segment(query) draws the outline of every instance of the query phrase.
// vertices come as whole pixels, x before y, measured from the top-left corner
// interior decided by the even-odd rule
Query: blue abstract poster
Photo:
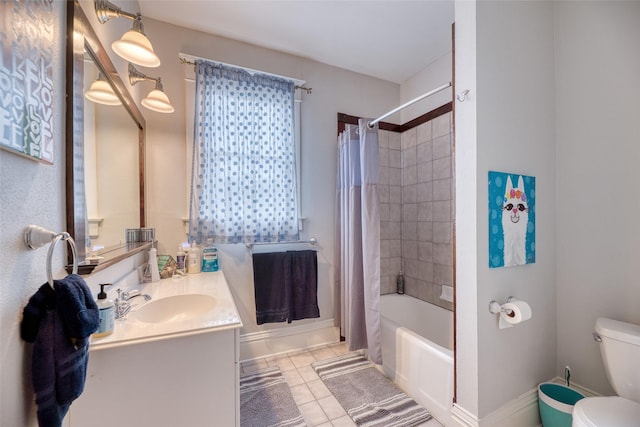
[[[536,198],[535,177],[501,172],[489,171],[488,176],[489,224],[489,268],[495,268],[513,266],[535,263],[536,256],[535,233],[535,202]]]

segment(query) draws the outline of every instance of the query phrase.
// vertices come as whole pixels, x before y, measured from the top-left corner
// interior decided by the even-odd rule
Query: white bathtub
[[[383,367],[384,373],[415,400],[429,410],[442,425],[452,425],[451,412],[453,397],[453,313],[437,306],[406,295],[391,294],[381,296],[381,322]]]

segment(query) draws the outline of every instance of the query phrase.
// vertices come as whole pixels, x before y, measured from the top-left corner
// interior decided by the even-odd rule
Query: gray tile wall
[[[454,170],[452,144],[452,114],[448,113],[401,134],[387,131],[379,131],[381,238],[381,294],[396,292],[396,275],[402,268],[405,278],[405,293],[451,310],[453,304],[440,299],[442,285],[453,286],[453,262]]]

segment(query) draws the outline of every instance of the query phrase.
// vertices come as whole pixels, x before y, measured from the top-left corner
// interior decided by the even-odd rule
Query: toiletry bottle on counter
[[[201,262],[200,249],[196,245],[194,241],[191,245],[188,255],[188,273],[192,274],[201,272]]]
[[[148,261],[143,277],[143,283],[150,283],[159,281],[160,278],[157,255],[157,249],[152,247],[149,251]]]
[[[182,274],[186,274],[186,255],[182,247],[182,245],[179,245],[178,248],[176,255],[177,271]]]
[[[99,326],[97,331],[91,336],[95,338],[102,337],[111,334],[114,330],[115,308],[113,301],[107,299],[107,295],[104,291],[104,286],[111,286],[111,284],[100,284],[100,291],[98,295],[97,304],[99,311]]]
[[[157,249],[154,247],[152,247],[149,252],[149,263],[152,275],[152,282],[156,282],[160,280],[159,265],[158,267]]]
[[[219,270],[219,264],[218,253],[217,248],[213,246],[212,239],[209,239],[208,242],[207,247],[204,248],[202,252],[202,272],[214,272]]]
[[[396,279],[397,291],[398,294],[404,294],[405,292],[405,279],[401,270],[398,274]]]

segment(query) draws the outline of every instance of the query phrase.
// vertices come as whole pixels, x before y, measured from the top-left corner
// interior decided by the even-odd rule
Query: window
[[[190,205],[190,240],[200,242],[212,238],[215,243],[298,241],[297,161],[296,157],[294,99],[295,86],[293,81],[201,60],[196,60],[196,75],[194,137]]]

